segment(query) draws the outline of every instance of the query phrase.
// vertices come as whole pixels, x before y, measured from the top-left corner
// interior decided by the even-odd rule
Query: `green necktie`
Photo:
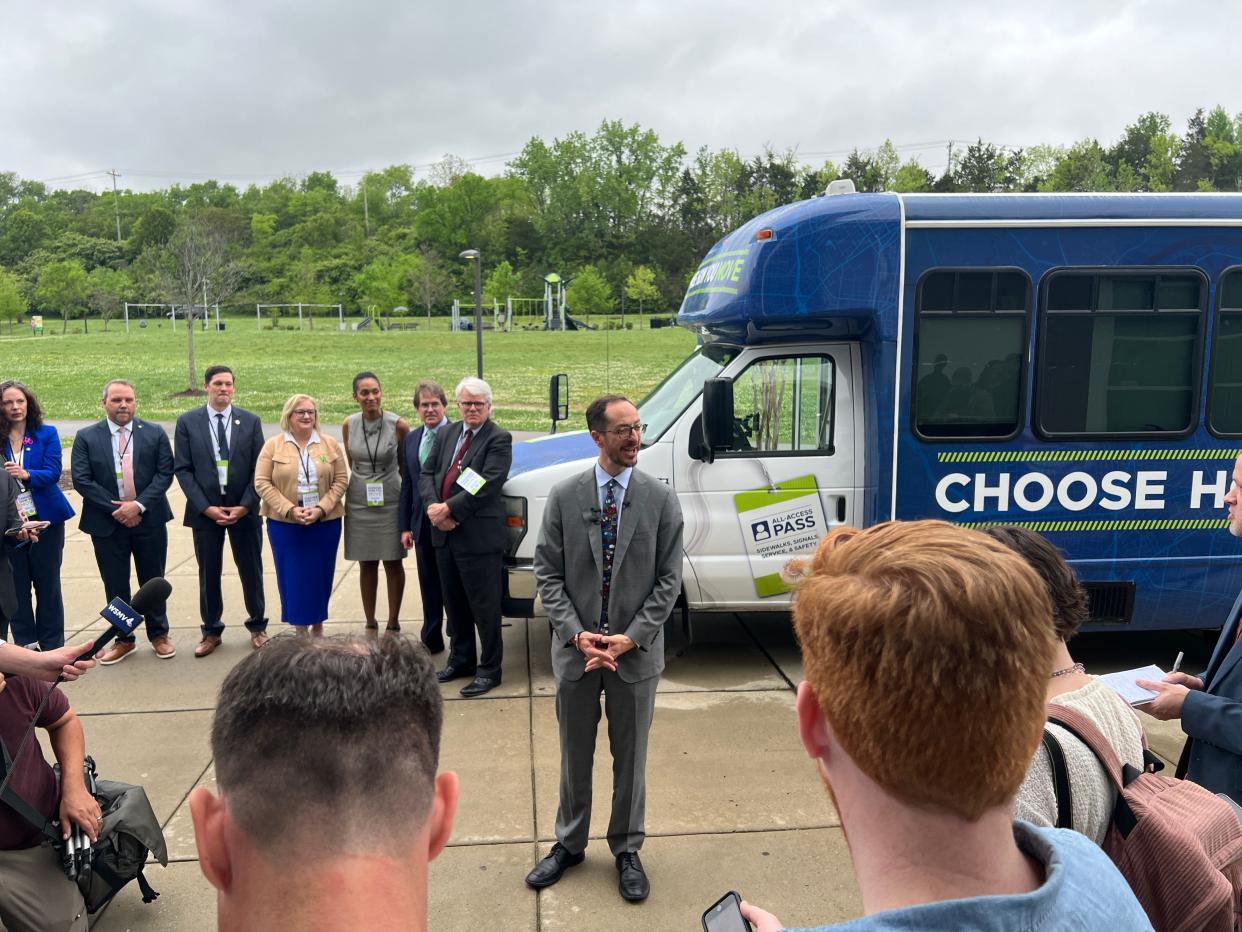
[[[434,443],[435,437],[435,433],[429,428],[424,428],[423,436],[421,439],[419,450],[419,459],[420,467],[424,465],[430,453]]]

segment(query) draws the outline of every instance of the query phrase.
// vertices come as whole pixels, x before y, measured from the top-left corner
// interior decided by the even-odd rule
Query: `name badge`
[[[33,517],[37,514],[32,494],[28,489],[19,493],[16,498],[16,504],[19,512],[24,519],[28,519]]]
[[[317,485],[307,484],[299,484],[298,487],[299,498],[301,507],[307,508],[318,507],[320,500]]]
[[[485,484],[486,480],[471,468],[467,467],[461,472],[455,483],[472,496],[476,495]]]
[[[222,491],[225,489],[228,479],[228,469],[229,461],[224,459],[217,459],[216,464],[218,475],[219,484]]]
[[[366,482],[366,503],[368,507],[379,507],[384,505],[384,487],[382,482]]]

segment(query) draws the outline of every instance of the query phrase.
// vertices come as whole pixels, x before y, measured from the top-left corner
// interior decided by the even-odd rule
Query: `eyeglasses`
[[[633,434],[641,434],[647,431],[648,424],[634,424],[632,425],[623,425],[604,431],[604,433],[610,433],[619,438],[623,438],[628,437]]]
[[[292,412],[293,416],[302,417],[314,417],[317,413],[317,411],[313,409],[297,409]]]
[[[463,401],[459,400],[457,403],[459,407],[466,408],[481,408],[486,407],[489,403],[485,401]]]

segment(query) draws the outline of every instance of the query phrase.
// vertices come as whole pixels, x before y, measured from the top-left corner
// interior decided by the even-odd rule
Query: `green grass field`
[[[350,393],[352,376],[363,369],[377,372],[385,391],[386,407],[412,419],[411,391],[421,378],[436,378],[450,395],[459,378],[475,373],[475,341],[473,333],[424,332],[259,331],[231,321],[227,331],[195,333],[196,386],[207,365],[221,362],[233,368],[237,379],[236,403],[274,422],[286,397],[298,391],[316,396],[324,423],[337,422],[358,409]],[[484,375],[494,389],[496,421],[510,429],[547,430],[547,389],[550,375],[568,372],[572,410],[567,427],[581,428],[584,406],[597,395],[609,390],[642,398],[694,349],[695,337],[685,329],[625,331],[484,333]],[[0,378],[19,378],[31,385],[50,419],[92,419],[102,416],[99,400],[102,383],[117,376],[136,383],[140,417],[167,422],[203,400],[179,396],[187,387],[187,342],[184,327],[125,331],[114,321],[108,333],[60,334],[0,336]]]

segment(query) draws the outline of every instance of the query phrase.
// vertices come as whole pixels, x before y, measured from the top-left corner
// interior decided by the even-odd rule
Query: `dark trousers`
[[[435,548],[450,636],[450,653],[447,664],[465,670],[476,670],[478,676],[500,679],[503,652],[501,633],[501,575],[504,557],[501,553],[481,554],[454,554],[449,547]],[[482,653],[477,653],[474,633],[477,627]]]
[[[220,636],[224,632],[222,584],[224,542],[227,535],[234,562],[239,572],[247,615],[245,626],[252,633],[265,631],[267,623],[263,582],[262,549],[262,525],[260,521],[245,521],[225,527],[217,525],[191,529],[198,568],[201,626],[202,635]]]
[[[165,524],[158,522],[152,525],[128,528],[118,523],[111,536],[92,538],[97,563],[108,600],[118,597],[127,603],[131,601],[130,563],[132,559],[140,587],[151,579],[164,576],[167,548],[167,529]],[[169,633],[169,625],[165,603],[160,603],[156,609],[144,616],[147,636],[152,641]],[[132,642],[136,639],[132,636],[117,640]]]
[[[443,596],[436,556],[436,551],[429,541],[425,544],[416,543],[414,548],[422,605],[423,623],[419,639],[432,650],[443,649],[444,637],[442,629],[444,613]]]
[[[64,612],[60,575],[65,537],[65,526],[63,522],[52,525],[40,533],[38,542],[24,547],[11,549],[9,555],[18,604],[17,612],[12,621],[12,640],[22,646],[37,642],[40,648],[46,650],[64,646]],[[32,603],[32,587],[35,599]]]

